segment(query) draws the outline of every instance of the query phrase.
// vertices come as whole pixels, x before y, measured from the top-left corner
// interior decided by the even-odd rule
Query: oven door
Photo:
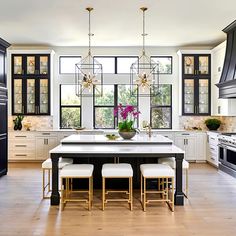
[[[226,153],[227,151],[226,157],[226,161],[225,165],[226,165],[231,168],[235,170],[236,170],[236,148],[232,147],[227,147]]]
[[[225,164],[226,160],[227,151],[227,147],[225,145],[221,144],[218,145],[219,151],[219,162],[223,164]]]

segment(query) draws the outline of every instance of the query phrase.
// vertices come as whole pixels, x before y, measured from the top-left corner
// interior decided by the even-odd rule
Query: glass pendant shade
[[[89,7],[85,9],[89,12],[89,42],[88,55],[79,62],[75,64],[75,75],[76,91],[76,95],[79,96],[83,96],[87,97],[92,96],[102,96],[103,84],[103,72],[102,65],[98,61],[94,59],[91,53],[91,36],[95,35],[91,33],[90,14],[93,9],[93,8]]]
[[[159,89],[159,64],[155,62],[149,57],[146,55],[145,48],[145,38],[147,35],[145,32],[145,11],[148,9],[145,7],[140,8],[143,12],[143,31],[142,35],[143,39],[143,45],[142,54],[136,62],[131,65],[130,70],[130,78],[131,96],[137,96],[137,94],[140,96],[154,96],[158,95]]]

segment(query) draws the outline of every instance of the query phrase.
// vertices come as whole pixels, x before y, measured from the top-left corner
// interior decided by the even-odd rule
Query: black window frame
[[[63,55],[59,56],[59,74],[62,75],[71,75],[75,73],[75,69],[73,73],[62,73],[61,70],[61,58],[80,58],[82,61],[82,56],[78,55]]]
[[[95,112],[96,108],[113,108],[113,110],[114,112],[114,108],[118,106],[119,105],[118,98],[118,86],[122,85],[127,86],[129,86],[129,84],[106,84],[104,85],[114,86],[114,105],[95,105],[95,102],[96,96],[93,96],[93,129],[104,129],[108,130],[115,129],[118,127],[118,122],[119,122],[118,118],[114,117],[114,126],[111,128],[96,128],[95,119]],[[138,110],[139,106],[139,99],[138,90],[137,92],[137,96],[134,97],[137,99],[137,106],[133,106]],[[137,118],[137,127],[139,127],[139,118]],[[125,104],[124,108],[126,106]]]
[[[129,55],[121,56],[109,56],[111,55],[105,56],[100,56],[96,55],[98,56],[93,56],[93,59],[97,59],[95,60],[100,61],[96,58],[114,58],[114,68],[115,66],[114,71],[116,73],[103,73],[106,74],[130,74],[128,73],[118,73],[117,68],[118,70],[117,63],[117,59],[120,58],[133,58],[139,60],[139,56],[127,56]]]
[[[152,128],[152,129],[157,130],[167,130],[172,129],[173,123],[173,96],[172,91],[173,93],[172,84],[159,84],[162,85],[170,85],[170,88],[171,92],[170,90],[171,100],[170,98],[171,104],[169,105],[152,105],[151,101],[152,97],[150,97],[150,124]],[[170,108],[171,115],[170,116],[170,127],[168,128],[164,127],[166,128],[157,128],[153,127],[152,122],[152,109],[156,109],[157,108]]]
[[[168,56],[162,55],[158,56],[160,55],[155,55],[151,56],[151,59],[156,58],[170,58],[171,60],[171,72],[169,73],[160,73],[158,74],[165,75],[172,75],[173,73],[173,56]]]
[[[73,129],[73,127],[62,127],[62,108],[80,108],[80,128],[82,124],[82,99],[80,96],[80,105],[62,105],[61,100],[61,87],[64,85],[74,85],[75,87],[75,84],[60,84],[59,87],[59,115],[60,113],[59,118],[59,125],[60,129]]]

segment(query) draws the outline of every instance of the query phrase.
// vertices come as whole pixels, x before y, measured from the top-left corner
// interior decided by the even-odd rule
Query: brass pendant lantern
[[[79,96],[86,97],[95,96],[102,96],[103,88],[103,72],[102,65],[98,61],[94,59],[91,53],[91,37],[95,35],[91,33],[91,12],[94,8],[89,7],[85,9],[88,11],[89,15],[89,42],[88,55],[84,58],[78,63],[75,64],[75,73],[76,95]]]
[[[130,78],[131,96],[137,96],[137,94],[142,97],[156,96],[159,92],[159,64],[155,62],[149,57],[146,55],[145,48],[145,38],[147,35],[145,32],[145,13],[147,10],[146,6],[139,9],[142,11],[143,15],[143,31],[142,35],[143,39],[143,44],[142,53],[141,55],[136,62],[131,65],[130,70]]]

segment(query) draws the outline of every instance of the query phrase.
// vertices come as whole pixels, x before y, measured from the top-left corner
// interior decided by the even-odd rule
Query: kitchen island
[[[130,163],[134,170],[134,177],[137,181],[135,187],[139,189],[139,165],[143,163],[157,163],[158,158],[171,157],[175,157],[176,163],[176,176],[175,205],[184,205],[184,195],[182,189],[182,161],[184,157],[184,151],[174,145],[171,140],[161,135],[157,135],[150,138],[146,135],[145,136],[137,135],[131,140],[125,140],[121,139],[117,140],[109,140],[102,135],[72,135],[60,141],[62,143],[50,151],[50,155],[52,160],[52,186],[51,205],[59,205],[60,199],[58,188],[58,162],[60,157],[68,157],[73,158],[75,163],[89,163],[94,164],[94,182],[100,179],[101,173],[101,167],[103,163],[122,162]],[[97,184],[99,189],[99,180]]]

